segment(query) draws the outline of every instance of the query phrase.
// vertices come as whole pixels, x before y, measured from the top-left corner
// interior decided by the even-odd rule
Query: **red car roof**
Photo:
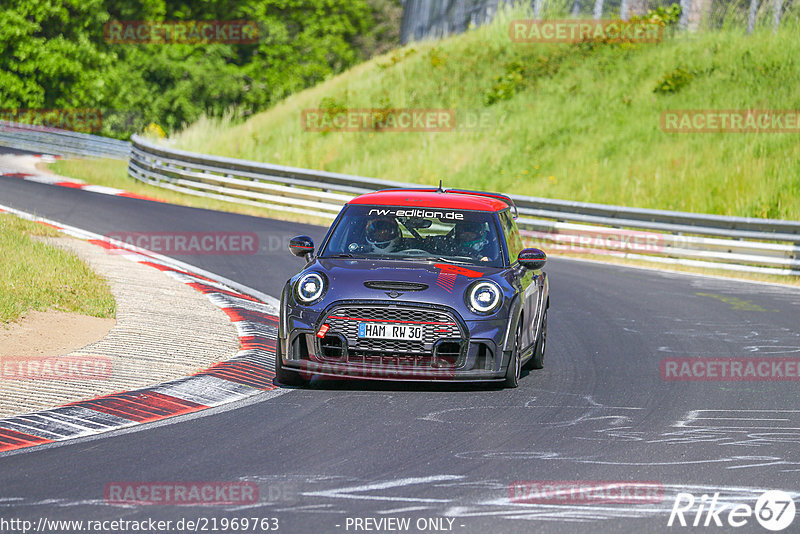
[[[497,198],[475,194],[466,194],[462,193],[412,190],[387,190],[362,195],[351,200],[349,204],[436,208],[487,211],[497,212],[508,208],[509,204]]]

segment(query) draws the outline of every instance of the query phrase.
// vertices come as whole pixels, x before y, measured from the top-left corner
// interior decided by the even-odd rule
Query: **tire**
[[[308,384],[308,380],[301,376],[298,372],[287,370],[283,367],[281,355],[276,352],[275,359],[275,372],[277,381],[282,385],[291,386],[304,386]]]
[[[514,341],[514,345],[509,362],[503,384],[503,388],[514,388],[518,387],[521,373],[520,346],[522,330],[522,320],[520,320],[517,327]]]
[[[527,362],[526,367],[530,369],[543,369],[546,347],[547,325],[547,309],[545,309],[542,321],[541,332],[537,341],[533,357]]]

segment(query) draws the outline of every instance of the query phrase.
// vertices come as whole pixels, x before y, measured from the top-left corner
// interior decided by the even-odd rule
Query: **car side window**
[[[509,262],[513,264],[517,260],[519,253],[523,250],[524,246],[515,221],[511,215],[509,209],[500,214],[500,218],[503,231],[506,242],[509,255]]]

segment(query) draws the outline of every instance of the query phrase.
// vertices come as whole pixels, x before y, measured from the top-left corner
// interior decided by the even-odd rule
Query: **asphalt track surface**
[[[409,532],[434,532],[433,528],[416,529],[419,518],[453,519],[450,532],[729,532],[731,527],[666,528],[677,492],[720,494],[719,503],[752,505],[765,489],[782,489],[797,497],[800,487],[800,400],[796,382],[762,381],[720,382],[663,381],[658,366],[667,357],[800,357],[800,290],[551,258],[546,269],[552,283],[546,368],[524,375],[518,389],[500,390],[464,385],[413,385],[377,382],[316,381],[308,389],[288,389],[284,395],[85,439],[9,453],[0,457],[0,518],[80,520],[156,519],[177,521],[182,518],[279,518],[281,532],[368,532],[354,529],[355,518],[410,518]],[[98,194],[0,177],[0,203],[101,234],[123,231],[255,231],[265,246],[257,255],[180,255],[174,257],[277,297],[285,280],[303,265],[285,250],[287,238],[304,232],[320,242],[324,228]],[[117,506],[104,502],[105,484],[124,481],[243,481],[259,483],[260,502],[241,506]],[[662,485],[663,499],[654,503],[510,503],[508,486],[517,481],[649,481]],[[752,518],[735,532],[767,532]],[[800,532],[799,518],[784,532]],[[696,507],[685,515],[692,522]]]

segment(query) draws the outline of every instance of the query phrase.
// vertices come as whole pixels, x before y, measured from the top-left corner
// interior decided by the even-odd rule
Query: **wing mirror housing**
[[[313,241],[309,236],[302,235],[294,237],[289,241],[289,249],[292,254],[299,257],[303,257],[308,260],[313,255],[315,248]]]
[[[523,267],[530,270],[539,270],[543,268],[546,262],[546,255],[544,251],[536,248],[529,248],[523,250],[519,253],[518,260]]]

